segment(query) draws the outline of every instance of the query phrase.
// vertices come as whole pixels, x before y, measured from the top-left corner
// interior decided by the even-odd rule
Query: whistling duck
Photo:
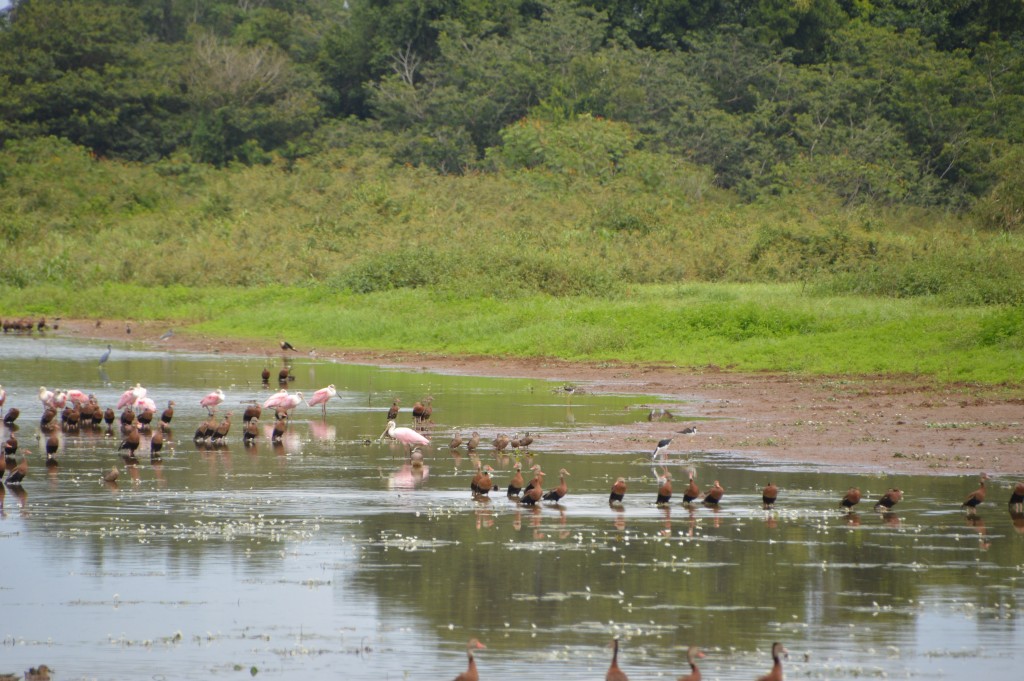
[[[683,500],[685,504],[690,504],[700,496],[700,490],[695,480],[696,471],[693,467],[688,470],[689,482],[683,494]]]
[[[104,410],[103,415],[103,420],[106,424],[109,432],[112,428],[112,425],[116,418],[115,411],[109,407]]]
[[[618,504],[623,502],[625,491],[626,493],[626,483],[625,478],[619,477],[613,484],[609,498],[609,504]]]
[[[45,465],[49,472],[55,471],[59,466],[59,462],[56,458],[53,453],[48,452],[46,455]]]
[[[449,449],[453,451],[459,449],[463,441],[460,430],[456,430],[449,444]]]
[[[2,452],[4,456],[11,456],[17,451],[19,444],[17,440],[13,434],[3,444]]]
[[[119,477],[120,473],[119,469],[115,465],[108,471],[102,474],[102,481],[110,483],[116,482]]]
[[[433,398],[432,396],[427,396],[422,403],[418,401],[414,404],[412,411],[413,418],[415,423],[421,424],[431,419],[432,413],[432,407],[431,405]]]
[[[4,425],[10,426],[14,424],[20,415],[20,410],[15,407],[10,407],[4,415],[3,419]]]
[[[859,503],[862,497],[860,489],[852,486],[846,492],[840,503],[842,507],[849,511],[851,511],[854,506]]]
[[[494,485],[492,477],[493,473],[493,468],[489,465],[487,465],[482,468],[480,478],[476,483],[476,488],[474,491],[475,495],[486,496],[493,489]]]
[[[243,444],[248,445],[253,445],[256,437],[258,436],[259,430],[259,420],[255,418],[251,418],[245,425],[245,429],[243,435]]]
[[[721,499],[724,494],[724,490],[717,479],[715,480],[713,486],[704,493],[703,503],[710,506],[717,506],[720,502]]]
[[[268,367],[264,367],[261,373],[261,380],[263,384],[269,383],[271,373]]]
[[[243,424],[247,424],[253,420],[259,420],[262,414],[262,408],[258,402],[254,402],[248,406],[247,406],[243,413]]]
[[[19,460],[14,467],[7,465],[8,474],[4,484],[13,485],[20,485],[28,473],[28,461],[27,456],[32,453],[28,450],[24,450]]]
[[[418,423],[422,420],[422,416],[425,408],[423,403],[420,401],[416,401],[412,408],[412,414],[414,423]]]
[[[656,504],[661,505],[667,504],[670,502],[672,495],[671,474],[666,470],[659,478],[659,485]]]
[[[296,348],[286,340],[280,340],[280,346],[283,351],[287,351],[289,350],[297,352]]]
[[[44,411],[40,419],[40,428],[46,431],[48,431],[55,427],[53,421],[57,414],[57,410],[52,407],[47,407]]]
[[[980,477],[980,483],[978,488],[968,496],[962,504],[961,508],[967,508],[969,512],[973,513],[978,505],[985,501],[986,495],[986,482],[989,478],[988,474],[983,472]]]
[[[400,410],[399,406],[400,402],[399,398],[394,398],[392,403],[388,411],[387,418],[388,421],[397,420]]]
[[[282,419],[275,419],[274,425],[272,431],[271,441],[274,443],[281,443],[287,427],[287,421]]]
[[[762,490],[762,496],[763,508],[767,510],[773,508],[778,496],[778,487],[773,482],[769,482]]]
[[[1009,500],[1009,506],[1019,512],[1024,510],[1024,482],[1018,482],[1015,486],[1013,491]]]
[[[230,429],[232,412],[228,411],[226,414],[224,419],[219,423],[210,437],[211,442],[223,443]]]
[[[160,419],[162,423],[169,425],[173,419],[175,402],[174,400],[170,400],[166,409],[162,413]]]
[[[216,429],[217,425],[215,417],[211,414],[208,418],[197,427],[193,439],[198,442],[206,439],[211,436]]]
[[[672,443],[672,438],[667,438],[659,441],[655,449],[652,454],[652,461],[656,461],[658,458],[660,453],[668,447]]]
[[[687,653],[687,658],[690,668],[690,673],[678,677],[677,681],[701,681],[701,673],[695,662],[696,659],[705,657],[704,653],[696,646],[689,646]]]
[[[150,443],[151,456],[156,455],[161,451],[164,443],[164,434],[159,430],[152,435]]]
[[[543,483],[545,475],[538,465],[533,466],[534,473],[534,477],[524,491],[520,499],[521,503],[532,506],[541,500],[543,496]]]
[[[474,459],[476,470],[471,480],[470,487],[472,494],[478,495],[479,485],[484,476],[484,472],[480,462],[478,459]]]
[[[565,480],[570,474],[566,469],[562,468],[559,472],[560,478],[559,485],[549,491],[543,495],[543,499],[547,501],[559,502],[561,498],[563,498],[567,492],[567,485]]]
[[[503,451],[510,443],[510,439],[507,435],[503,433],[499,433],[492,442],[493,446],[496,451]]]
[[[37,667],[33,667],[26,671],[24,675],[25,681],[50,681],[51,677],[50,674],[52,670],[46,665],[44,664]]]
[[[524,482],[521,470],[521,464],[517,461],[514,465],[514,470],[515,472],[509,483],[507,490],[507,497],[518,497],[522,489]]]
[[[479,681],[479,675],[476,664],[473,651],[476,649],[485,649],[486,646],[474,638],[467,643],[467,649],[468,665],[467,670],[456,677],[454,681]]]
[[[47,438],[45,444],[45,452],[48,454],[54,454],[59,451],[60,443],[60,439],[56,433],[51,433]]]
[[[759,677],[758,681],[782,681],[783,678],[782,667],[780,656],[785,656],[788,660],[788,652],[781,643],[775,642],[772,647],[773,667],[771,671],[767,674]]]
[[[128,425],[125,430],[124,437],[117,450],[127,450],[129,456],[134,456],[139,446],[140,446],[141,438],[139,431],[134,426]]]
[[[126,407],[120,414],[120,422],[122,425],[122,433],[124,426],[134,425],[136,418],[136,414],[130,407]]]
[[[618,637],[612,640],[613,652],[613,656],[610,665],[606,674],[605,681],[628,681],[628,676],[619,668],[617,660],[619,648],[619,642]]]
[[[471,452],[476,450],[479,445],[480,437],[479,433],[477,431],[473,431],[470,438],[467,442],[467,450]]]
[[[407,445],[411,448],[417,445],[425,446],[430,444],[429,439],[412,429],[405,427],[396,427],[395,421],[389,421],[387,427],[380,437],[383,438],[386,434],[389,438],[397,440],[403,444]]]
[[[151,424],[155,414],[153,410],[149,409],[145,409],[137,415],[140,430],[147,432],[151,430]]]
[[[875,504],[873,508],[877,511],[881,508],[889,510],[900,501],[902,500],[903,494],[901,490],[897,488],[889,488],[886,492]]]

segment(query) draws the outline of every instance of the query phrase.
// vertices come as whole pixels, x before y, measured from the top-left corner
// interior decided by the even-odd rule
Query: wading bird
[[[671,475],[666,469],[658,480],[659,484],[656,502],[657,505],[662,505],[667,504],[671,501],[672,494]]]
[[[618,665],[619,640],[616,638],[612,640],[613,656],[605,677],[605,681],[629,681],[627,676]]]
[[[378,440],[382,439],[386,435],[390,438],[396,440],[409,447],[411,452],[412,447],[419,445],[424,446],[429,445],[430,441],[425,437],[413,429],[405,427],[396,427],[395,421],[389,421],[385,430]]]
[[[683,494],[683,500],[684,504],[690,504],[699,497],[700,491],[695,479],[696,472],[694,468],[688,469],[689,482]]]
[[[280,340],[280,346],[283,351],[287,351],[289,350],[297,352],[296,348],[286,340]]]
[[[862,497],[860,489],[852,486],[847,491],[839,504],[850,513],[855,505],[859,503]]]
[[[326,387],[315,391],[307,403],[311,407],[319,405],[322,407],[323,416],[326,417],[326,405],[329,400],[337,396],[337,392],[334,384],[331,384]]]
[[[718,506],[724,493],[724,490],[717,479],[715,480],[713,486],[704,493],[703,503],[710,506]]]
[[[626,483],[625,478],[619,477],[613,484],[609,498],[609,504],[622,504],[626,490]]]
[[[766,510],[773,508],[778,496],[778,487],[773,482],[769,482],[762,490],[762,496],[763,508]]]
[[[112,349],[111,345],[109,343],[105,352],[100,356],[99,361],[100,366],[104,365],[109,359],[111,355]]]
[[[399,406],[400,402],[399,398],[395,397],[388,411],[387,416],[387,421],[396,421],[398,417],[400,409]]]
[[[206,408],[210,414],[214,413],[218,405],[224,401],[225,395],[223,391],[219,388],[205,396],[200,401],[200,406]]]
[[[875,504],[873,508],[876,512],[880,509],[889,510],[900,501],[902,500],[903,494],[901,490],[897,488],[889,488],[886,492]]]
[[[484,649],[487,647],[475,638],[467,642],[467,649],[468,665],[467,670],[456,677],[454,681],[479,681],[479,675],[476,664],[473,651],[477,649]]]
[[[656,461],[662,451],[666,449],[672,442],[672,438],[667,438],[659,441],[652,455],[652,461]]]
[[[521,470],[521,464],[517,461],[514,465],[514,474],[510,480],[507,490],[507,496],[511,498],[514,497],[518,497],[522,489],[524,482]]]
[[[969,513],[974,513],[977,506],[984,502],[986,497],[986,482],[989,478],[988,474],[983,472],[980,477],[980,483],[978,489],[967,496],[961,507],[967,509]]]
[[[768,674],[759,677],[758,681],[782,681],[783,677],[781,659],[782,655],[788,659],[788,652],[781,643],[775,642],[772,646],[773,668]]]
[[[560,480],[558,485],[543,495],[543,500],[558,503],[567,493],[567,485],[565,479],[571,474],[565,469],[563,468],[559,470]]]

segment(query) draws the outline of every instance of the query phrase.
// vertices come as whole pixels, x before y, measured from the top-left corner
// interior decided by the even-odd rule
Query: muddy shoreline
[[[738,373],[711,367],[690,368],[622,363],[580,363],[549,359],[530,359],[320,348],[314,354],[320,360],[470,375],[550,379],[591,392],[627,392],[662,396],[672,403],[658,405],[672,412],[672,421],[657,420],[586,433],[580,442],[609,451],[649,451],[660,438],[675,436],[674,452],[690,450],[734,452],[765,461],[803,462],[880,474],[913,473],[975,475],[982,471],[1008,478],[1024,475],[1024,386],[998,387],[969,384],[939,385],[925,378],[873,376],[804,376],[775,373]],[[165,323],[130,323],[118,321],[62,320],[56,333],[85,338],[138,342],[173,350],[279,357],[277,342],[214,338],[179,329],[167,339],[159,339],[169,328]],[[677,432],[690,425],[697,425],[697,435],[683,436]]]

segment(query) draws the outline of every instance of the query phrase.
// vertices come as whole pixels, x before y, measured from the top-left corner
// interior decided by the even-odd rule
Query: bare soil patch
[[[583,392],[628,392],[668,397],[673,418],[590,432],[575,440],[605,451],[652,450],[659,439],[674,436],[673,451],[697,450],[735,452],[759,459],[812,463],[884,473],[976,474],[982,471],[1007,477],[1024,475],[1024,386],[940,385],[926,378],[878,376],[813,376],[773,373],[737,373],[713,367],[682,367],[617,363],[582,363],[543,358],[527,359],[319,348],[316,356],[322,360],[471,375],[540,378],[563,382]],[[130,335],[122,321],[63,320],[58,333],[83,337],[151,343],[167,349],[279,357],[277,342],[214,338],[179,330],[167,340],[158,339],[169,328],[166,324],[132,323]],[[697,425],[697,435],[684,436],[677,432],[690,425]]]

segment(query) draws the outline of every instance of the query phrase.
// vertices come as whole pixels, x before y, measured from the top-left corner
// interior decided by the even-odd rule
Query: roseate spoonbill
[[[567,494],[567,485],[565,480],[570,474],[566,469],[562,468],[559,472],[560,478],[559,485],[545,493],[542,498],[546,501],[551,501],[557,503]]]
[[[781,660],[780,657],[783,656],[788,660],[788,652],[781,643],[775,642],[772,646],[773,668],[768,674],[759,677],[758,681],[782,681],[783,677]]]
[[[0,385],[0,407],[3,407],[4,403],[5,403],[7,394],[5,388],[4,390],[2,385]]]
[[[705,657],[704,653],[696,646],[689,646],[687,653],[687,658],[690,669],[690,673],[679,677],[676,681],[701,681],[701,673],[695,662],[696,659]]]
[[[763,508],[766,510],[773,508],[778,496],[778,487],[773,482],[769,482],[762,490],[762,496]]]
[[[325,417],[326,415],[326,405],[329,400],[337,396],[337,392],[334,384],[331,384],[326,387],[315,391],[307,403],[311,407],[318,405],[322,406],[322,412]]]
[[[215,411],[217,406],[225,400],[225,393],[219,388],[205,396],[200,401],[200,406],[205,407],[211,415]]]
[[[82,391],[77,389],[73,389],[66,391],[67,399],[75,405],[80,407],[88,402],[88,395]]]
[[[848,489],[840,503],[843,508],[850,512],[854,506],[860,502],[862,496],[859,488],[853,487]]]
[[[135,406],[137,411],[150,411],[155,415],[157,408],[157,406],[154,400],[147,396],[144,396],[136,400]]]
[[[724,489],[720,484],[718,480],[715,480],[713,486],[706,491],[704,495],[703,503],[710,506],[718,506],[722,497],[724,494]]]
[[[476,649],[485,649],[486,646],[473,637],[467,644],[467,649],[468,665],[467,670],[456,677],[454,681],[479,681],[479,675],[476,664],[473,651]]]
[[[613,484],[609,498],[609,504],[621,504],[623,501],[625,492],[627,488],[625,478],[619,477]]]
[[[285,340],[280,340],[280,346],[283,351],[287,351],[289,350],[298,352],[292,344]]]
[[[652,455],[652,461],[656,461],[658,458],[660,453],[668,447],[672,443],[672,438],[666,438],[659,441]]]
[[[619,650],[619,642],[618,637],[612,640],[613,652],[613,656],[605,677],[605,681],[628,681],[628,677],[621,669],[618,665],[617,659]]]
[[[46,388],[45,386],[40,386],[38,394],[38,397],[44,408],[53,406],[54,393]]]
[[[303,402],[304,400],[302,392],[296,392],[296,393],[284,396],[275,408],[276,412],[283,413],[285,418],[289,417],[289,412]]]
[[[287,389],[283,388],[273,394],[263,403],[262,408],[267,409],[273,408],[275,409],[279,407],[289,395]]]
[[[507,490],[507,497],[518,497],[519,494],[523,486],[524,482],[521,470],[521,464],[517,461],[514,465],[514,470],[515,472],[509,483]]]
[[[984,502],[986,497],[986,482],[989,478],[988,474],[983,472],[980,477],[980,483],[978,488],[967,497],[960,507],[967,508],[970,513],[974,513],[977,506]]]
[[[876,512],[881,508],[885,510],[889,510],[900,501],[902,500],[903,492],[898,488],[889,488],[886,492],[875,504],[873,508]]]
[[[1019,512],[1024,511],[1024,482],[1018,482],[1015,486],[1008,503],[1011,509]]]
[[[382,439],[386,434],[389,438],[397,440],[403,444],[409,446],[411,451],[412,446],[420,445],[424,446],[429,445],[430,441],[425,437],[413,429],[405,427],[396,427],[395,421],[388,421],[387,427],[378,440]]]
[[[387,420],[392,421],[397,419],[399,412],[399,405],[400,401],[399,398],[394,398],[391,406],[388,411]]]
[[[116,409],[121,409],[127,406],[132,406],[141,398],[146,396],[146,390],[138,382],[136,386],[125,391],[120,397],[116,405]]]
[[[101,366],[105,364],[111,356],[112,348],[109,343],[105,352],[100,356],[99,361],[99,365]]]
[[[665,471],[659,478],[659,486],[656,501],[657,506],[667,504],[670,502],[672,496],[671,475],[668,471]]]

